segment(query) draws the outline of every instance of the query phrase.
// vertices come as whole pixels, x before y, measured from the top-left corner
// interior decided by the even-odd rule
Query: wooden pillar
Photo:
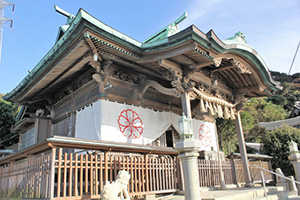
[[[248,158],[245,144],[243,132],[242,125],[241,121],[240,112],[237,112],[235,121],[237,133],[238,138],[239,148],[241,156],[241,160],[242,160],[245,177],[246,185],[244,186],[248,187],[252,187],[253,185],[250,173],[250,170],[248,162]]]
[[[55,177],[55,168],[56,152],[56,147],[53,147],[52,149],[51,158],[50,173],[50,185],[49,183],[50,188],[49,186],[50,191],[49,196],[50,199],[54,198],[54,187],[55,183],[54,185]]]
[[[237,185],[238,187],[238,182],[236,168],[235,161],[233,157],[230,159],[231,164],[232,174],[233,184]]]
[[[146,154],[144,155],[145,169],[145,180],[146,188],[146,192],[149,192],[149,181],[148,166],[148,154]]]
[[[57,178],[57,197],[60,197],[61,189],[61,171],[62,155],[62,148],[58,148],[58,163]]]
[[[190,118],[192,117],[191,112],[191,108],[189,94],[186,92],[185,91],[182,95],[181,99],[182,103],[182,111],[185,115],[186,117]]]
[[[108,151],[105,151],[104,154],[104,182],[105,184],[108,180]]]

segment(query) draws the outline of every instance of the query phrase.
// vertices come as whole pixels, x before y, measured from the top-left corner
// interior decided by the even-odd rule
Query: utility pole
[[[12,23],[10,24],[10,28],[12,28],[13,20],[5,17],[4,15],[4,11],[5,7],[12,6],[12,12],[14,12],[14,10],[15,4],[10,2],[8,2],[4,0],[0,0],[0,62],[1,60],[2,47],[3,33],[3,25],[8,22]]]
[[[288,75],[290,75],[291,70],[293,66],[294,62],[298,52],[300,44],[300,41],[299,43],[296,50],[295,54],[293,58],[292,63],[289,70]]]

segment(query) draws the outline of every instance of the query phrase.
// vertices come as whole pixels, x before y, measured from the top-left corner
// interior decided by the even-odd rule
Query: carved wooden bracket
[[[252,71],[247,67],[239,61],[235,59],[232,59],[230,60],[232,63],[240,72],[240,73],[244,74],[242,73],[252,74]]]
[[[218,58],[213,60],[215,66],[218,67],[220,66],[222,62],[222,58]]]
[[[91,66],[95,69],[95,73],[92,74],[93,79],[99,83],[101,82],[105,82],[108,74],[107,75],[107,70],[109,66],[114,62],[110,60],[106,60],[102,62],[92,60],[92,61],[89,62],[90,67]]]
[[[252,71],[239,60],[235,59],[237,58],[227,57],[222,57],[218,58],[215,58],[213,61],[216,67],[219,67],[221,65],[222,61],[223,60],[227,60],[231,62],[233,66],[237,69],[243,74],[243,73],[252,74]],[[226,66],[228,67],[224,67],[217,69],[213,70],[213,72],[219,71],[220,70],[224,70],[228,68],[231,68],[232,66]]]
[[[151,87],[164,94],[177,97],[180,97],[180,92],[175,88],[168,88],[164,87],[157,82],[155,81],[150,80],[146,80],[138,89],[138,92],[139,98],[142,98],[143,95],[149,87]]]

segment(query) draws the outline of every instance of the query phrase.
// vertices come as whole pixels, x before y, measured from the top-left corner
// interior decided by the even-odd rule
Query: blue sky
[[[115,29],[141,42],[176,19],[185,12],[188,12],[188,17],[180,25],[181,30],[193,24],[206,34],[212,28],[221,40],[231,37],[238,31],[245,32],[247,43],[259,53],[267,64],[270,70],[278,71],[287,73],[289,69],[298,44],[300,40],[300,0],[294,0],[225,0],[104,0],[66,0],[62,1],[56,0],[8,0],[16,5],[15,12],[11,13],[11,6],[4,9],[5,17],[13,19],[13,29],[9,28],[10,23],[4,24],[2,51],[0,66],[0,93],[9,93],[26,76],[50,49],[54,44],[59,26],[66,24],[66,18],[54,11],[54,5],[57,5],[63,9],[75,15],[81,7],[93,16]],[[291,74],[300,72],[300,51],[293,66]]]

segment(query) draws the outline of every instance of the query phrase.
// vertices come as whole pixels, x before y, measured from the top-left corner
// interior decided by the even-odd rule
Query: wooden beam
[[[181,66],[176,63],[171,61],[167,59],[162,59],[158,60],[158,63],[159,65],[168,69],[170,69],[180,72],[182,71]]]
[[[193,65],[191,66],[192,70],[192,72],[198,71],[200,69],[209,65],[213,64],[213,62],[209,61],[208,62],[198,63],[197,65]]]
[[[247,92],[254,91],[258,91],[262,92],[264,89],[261,85],[257,85],[255,86],[247,87],[236,89],[233,91],[239,93],[249,91]]]
[[[99,61],[97,60],[102,61],[103,61],[102,57],[98,54],[97,50],[91,39],[89,35],[89,32],[85,32],[84,34],[84,38],[85,37],[87,42],[91,49],[93,53],[93,61]]]
[[[230,69],[235,67],[232,65],[228,65],[230,66],[220,67],[211,71],[213,73],[220,71],[221,71],[225,70]]]
[[[181,55],[187,53],[185,52],[193,51],[197,45],[193,42],[188,42],[190,43],[186,43],[179,47],[175,48],[169,48],[168,50],[164,49],[161,51],[153,53],[150,52],[146,55],[141,58],[142,59],[137,60],[137,63],[141,63],[154,62],[160,59],[164,59],[173,57]]]

